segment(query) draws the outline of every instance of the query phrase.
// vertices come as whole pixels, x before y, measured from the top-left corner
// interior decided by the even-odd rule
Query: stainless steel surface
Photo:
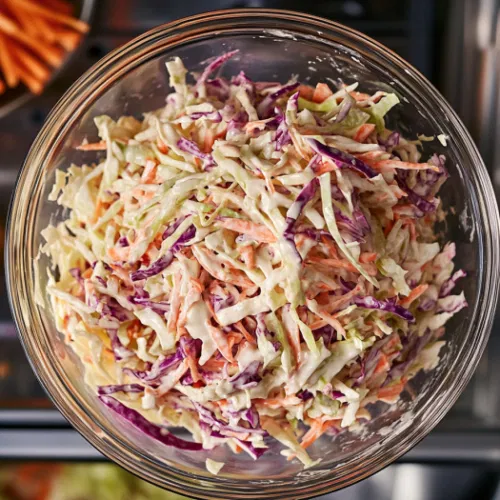
[[[499,194],[500,178],[500,144],[498,140],[500,133],[500,0],[457,0],[450,3],[447,31],[447,43],[444,47],[442,72],[443,92],[445,96],[456,110],[475,139],[487,166],[490,169]]]

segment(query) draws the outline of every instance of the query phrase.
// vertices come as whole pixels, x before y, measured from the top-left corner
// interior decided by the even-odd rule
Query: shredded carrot
[[[344,260],[333,258],[308,257],[307,262],[315,263],[319,263],[329,267],[344,269],[351,272],[358,272],[357,268],[347,260]]]
[[[378,399],[391,404],[397,401],[406,384],[406,380],[402,379],[400,382],[384,387],[382,387],[378,390],[377,395]]]
[[[379,359],[373,373],[375,375],[383,372],[387,372],[390,368],[390,365],[388,361],[387,357],[384,353],[380,352],[379,355]]]
[[[276,237],[274,235],[268,228],[263,225],[247,220],[232,218],[224,218],[218,222],[224,228],[243,234],[247,234],[258,241],[268,243],[273,243],[277,241]]]
[[[291,346],[292,351],[297,365],[299,365],[302,359],[302,353],[300,343],[300,334],[299,329],[295,324],[293,328],[285,328],[286,333],[288,341]]]
[[[390,220],[389,220],[386,225],[383,231],[385,236],[387,237],[393,228],[394,226],[394,221]]]
[[[202,380],[202,378],[199,372],[197,364],[196,359],[193,358],[189,356],[185,359],[187,359],[187,361],[192,378],[195,383],[201,380]]]
[[[298,89],[300,97],[307,100],[312,101],[315,90],[314,88],[308,85],[301,84]]]
[[[320,316],[328,324],[334,328],[338,335],[340,335],[344,338],[346,338],[346,334],[345,330],[338,319],[324,311],[321,311]]]
[[[350,96],[352,97],[357,101],[363,101],[369,99],[371,96],[368,94],[360,92],[355,91],[351,91],[353,92],[350,92]]]
[[[416,170],[428,169],[439,172],[439,168],[432,164],[426,163],[414,163],[402,161],[390,160],[380,160],[373,164],[373,168],[374,167],[380,170],[385,169],[395,169]]]
[[[227,337],[221,330],[211,325],[207,325],[210,335],[212,339],[215,343],[219,351],[224,357],[228,361],[231,363],[235,361],[229,345]]]
[[[338,167],[331,161],[320,161],[318,165],[315,170],[315,174],[319,176],[325,173],[330,172],[337,170]]]
[[[182,299],[181,294],[181,283],[182,279],[181,275],[178,271],[174,276],[174,281],[171,295],[170,306],[170,311],[168,316],[167,325],[167,331],[176,336],[180,336],[177,329],[177,325],[180,312],[180,308]]]
[[[422,295],[429,288],[429,284],[420,284],[413,289],[407,297],[400,301],[400,305],[407,308],[411,303]]]
[[[117,262],[122,261],[127,261],[129,257],[130,253],[130,247],[110,247],[107,251],[108,256],[112,259]]]
[[[232,349],[234,345],[238,345],[242,340],[243,339],[243,335],[241,333],[237,332],[232,332],[227,335],[227,340],[229,348],[229,349],[232,353]]]
[[[169,147],[163,142],[161,138],[158,137],[157,142],[157,146],[159,151],[163,154],[168,154],[169,150]]]
[[[321,103],[331,96],[333,93],[330,89],[328,85],[324,83],[318,83],[313,93],[312,100],[312,101],[317,103]]]
[[[253,337],[244,326],[241,321],[239,321],[233,325],[244,337],[250,344],[256,345],[256,340],[254,336]]]
[[[80,20],[59,12],[55,11],[51,8],[47,8],[37,3],[35,3],[29,0],[16,0],[16,3],[28,12],[39,15],[47,19],[70,27],[85,34],[90,28],[87,24]]]
[[[377,258],[377,253],[364,252],[360,254],[360,256],[359,261],[362,263],[366,263],[375,262]]]
[[[356,133],[353,138],[356,141],[362,143],[370,136],[375,129],[375,125],[373,124],[362,124],[358,129]]]
[[[96,143],[92,143],[82,144],[76,147],[77,150],[86,151],[105,151],[107,147],[106,141],[101,141]]]
[[[219,360],[212,357],[203,365],[204,368],[209,371],[218,372],[223,368],[226,362],[225,360]]]
[[[334,258],[338,258],[338,254],[336,244],[329,238],[325,236],[321,236],[321,240],[322,244],[326,246],[329,252],[329,257]]]
[[[401,340],[398,334],[394,332],[391,336],[391,337],[387,343],[383,346],[382,351],[388,355],[393,352],[401,345]]]
[[[82,277],[86,279],[91,277],[90,276],[92,275],[93,269],[89,267],[89,268],[85,270],[82,274]]]
[[[316,321],[315,321],[307,326],[311,327],[309,328],[314,331],[315,330],[322,328],[327,325],[327,322],[325,320],[321,319]]]
[[[255,267],[255,253],[254,249],[252,245],[247,245],[240,248],[240,252],[242,256],[242,258],[248,269],[254,269]]]
[[[331,423],[330,421],[322,422],[324,421],[314,419],[311,424],[310,428],[303,437],[301,441],[300,446],[305,449],[311,445],[330,427]]]
[[[302,403],[301,399],[294,395],[292,396],[278,397],[266,399],[259,399],[261,398],[254,399],[255,404],[260,405],[267,408],[275,409],[279,409],[288,406],[295,406]]]
[[[141,182],[144,184],[153,184],[156,178],[157,164],[156,162],[151,160],[147,160],[146,163],[143,173],[141,177]]]

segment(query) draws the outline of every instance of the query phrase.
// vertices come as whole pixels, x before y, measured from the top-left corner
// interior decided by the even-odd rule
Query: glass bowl
[[[333,491],[366,477],[392,462],[421,440],[449,410],[470,379],[486,344],[498,293],[499,275],[499,216],[493,190],[485,168],[469,134],[445,100],[421,74],[388,49],[356,31],[316,17],[286,11],[243,9],[202,14],[158,27],[108,55],[78,80],[57,104],[34,143],[19,177],[10,210],[6,258],[11,306],[26,352],[38,377],[60,411],[77,430],[103,454],[143,478],[165,488],[202,498],[305,498]],[[443,239],[457,242],[456,266],[466,269],[468,277],[461,283],[470,305],[448,324],[446,337],[448,341],[438,368],[430,376],[422,373],[412,380],[403,400],[392,407],[376,408],[374,418],[360,431],[345,432],[335,437],[325,436],[310,447],[312,458],[322,457],[322,463],[309,470],[279,454],[279,447],[273,447],[256,462],[244,454],[235,455],[226,448],[194,453],[168,448],[140,433],[101,405],[93,392],[83,383],[82,368],[73,351],[64,344],[48,308],[39,308],[34,299],[36,286],[43,291],[46,285],[45,260],[41,259],[37,274],[34,263],[41,242],[40,231],[51,221],[62,220],[66,214],[54,203],[47,200],[57,168],[67,168],[72,162],[79,164],[89,158],[74,148],[85,138],[96,140],[93,117],[106,113],[115,119],[125,114],[134,115],[163,106],[169,85],[164,63],[175,55],[181,57],[189,70],[199,70],[206,59],[232,49],[240,49],[240,55],[226,63],[222,71],[227,76],[243,70],[254,80],[286,80],[295,73],[303,81],[361,81],[364,92],[385,88],[398,93],[402,103],[391,115],[389,126],[396,127],[408,136],[444,134],[450,138],[446,149],[437,141],[426,143],[425,153],[446,153],[451,176],[442,191],[443,203],[451,213],[441,229]],[[204,467],[207,456],[227,463],[218,476],[211,476]]]

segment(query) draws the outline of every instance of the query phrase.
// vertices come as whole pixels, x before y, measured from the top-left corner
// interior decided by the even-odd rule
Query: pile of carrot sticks
[[[52,72],[62,64],[67,52],[71,52],[78,46],[83,35],[89,30],[89,26],[84,22],[73,17],[73,5],[65,0],[0,0],[0,95],[8,88],[15,88],[22,82],[33,94],[40,94],[49,79]]]

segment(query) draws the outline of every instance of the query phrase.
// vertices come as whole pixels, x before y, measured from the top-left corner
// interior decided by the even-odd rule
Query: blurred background
[[[405,58],[429,78],[447,98],[471,132],[480,149],[499,195],[500,187],[500,0],[184,0],[180,3],[157,0],[87,0],[71,2],[72,14],[89,24],[90,32],[72,38],[65,27],[60,38],[68,43],[66,52],[59,51],[57,69],[44,77],[48,83],[43,89],[27,78],[27,85],[40,95],[33,96],[22,84],[0,95],[0,229],[2,233],[15,180],[29,147],[52,107],[75,79],[107,53],[154,26],[203,11],[235,7],[284,8],[310,13],[340,22],[361,31],[378,40]],[[173,499],[180,497],[145,484],[107,462],[70,427],[48,400],[33,374],[18,341],[9,310],[3,277],[4,271],[0,270],[0,499],[69,500]],[[489,345],[474,378],[451,412],[429,436],[397,463],[364,482],[323,498],[338,500],[371,499],[375,500],[500,499],[500,318],[498,314]],[[59,0],[30,0],[49,9],[66,9]],[[15,0],[0,0],[0,14],[7,12]],[[0,57],[4,39],[0,38]]]

